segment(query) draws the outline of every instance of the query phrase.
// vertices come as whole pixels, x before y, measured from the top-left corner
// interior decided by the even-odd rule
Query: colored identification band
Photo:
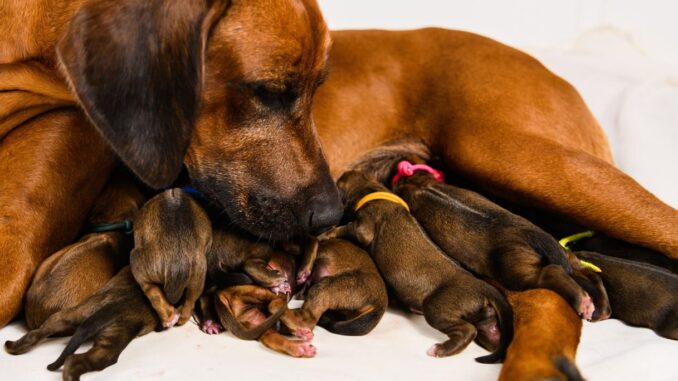
[[[127,234],[131,234],[133,230],[133,225],[131,220],[125,220],[116,223],[102,224],[96,224],[91,226],[90,229],[91,232],[98,233],[118,231],[122,231]]]
[[[570,251],[570,249],[569,245],[582,239],[587,238],[593,237],[596,233],[593,231],[586,231],[584,232],[578,233],[561,239],[560,241],[559,239],[559,244],[568,251]]]
[[[414,164],[408,161],[401,161],[397,166],[397,173],[392,180],[391,185],[393,185],[402,178],[405,177],[413,176],[416,171],[421,171],[426,172],[430,174],[439,182],[444,183],[444,177],[442,172],[424,164]]]
[[[388,192],[375,192],[365,196],[356,203],[354,210],[357,211],[363,207],[366,204],[372,201],[380,200],[384,200],[392,202],[398,204],[402,206],[409,212],[410,210],[408,205],[403,199],[392,193]]]
[[[582,260],[580,260],[581,265],[597,273],[602,273],[602,269],[592,263]]]

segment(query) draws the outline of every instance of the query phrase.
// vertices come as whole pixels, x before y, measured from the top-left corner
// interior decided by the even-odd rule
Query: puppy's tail
[[[232,313],[228,307],[221,303],[216,302],[215,307],[220,321],[223,327],[230,331],[235,336],[243,340],[256,340],[267,330],[277,323],[281,316],[287,310],[286,305],[265,319],[262,323],[251,329],[244,327]]]
[[[167,276],[163,285],[163,290],[168,302],[173,305],[177,305],[183,296],[191,275],[190,271],[186,271],[186,267],[182,266],[181,264],[177,264],[177,266],[171,266],[172,268]]]
[[[83,343],[96,335],[104,328],[110,324],[119,317],[119,311],[116,311],[115,305],[107,305],[100,309],[87,319],[78,327],[70,340],[57,360],[47,366],[48,370],[53,371],[58,370],[64,363],[67,357],[73,354]]]
[[[574,362],[562,356],[558,356],[554,361],[555,366],[559,371],[565,375],[567,381],[585,381],[585,380],[580,373]]]
[[[505,297],[495,288],[489,285],[488,286],[491,290],[489,294],[489,300],[496,313],[498,323],[500,331],[500,337],[499,342],[495,351],[489,355],[476,358],[475,360],[480,363],[489,364],[502,362],[505,359],[507,350],[513,338],[513,313],[511,308]]]
[[[386,309],[381,307],[370,306],[368,310],[352,318],[345,320],[334,319],[330,314],[323,314],[318,323],[322,327],[333,333],[342,335],[353,336],[359,336],[368,334],[380,321]]]

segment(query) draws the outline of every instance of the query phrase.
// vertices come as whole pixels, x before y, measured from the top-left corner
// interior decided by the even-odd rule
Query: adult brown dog
[[[122,159],[142,178],[156,187],[171,182],[183,159],[196,185],[209,197],[221,203],[231,217],[253,233],[282,236],[334,223],[338,217],[338,204],[310,117],[311,99],[326,67],[330,38],[314,0],[200,1],[82,0],[78,1],[10,0],[0,4],[0,114],[0,170],[7,180],[0,183],[0,250],[6,259],[0,271],[0,324],[6,323],[20,308],[20,299],[34,270],[43,257],[73,240],[105,178],[113,156],[90,126],[95,125]],[[598,231],[678,257],[678,214],[613,166],[605,136],[575,90],[529,56],[491,40],[463,32],[429,29],[409,32],[357,31],[333,33],[332,76],[315,98],[313,109],[318,134],[332,173],[337,175],[355,158],[386,141],[407,137],[418,137],[458,175],[473,181],[482,191],[549,211]],[[57,46],[65,72],[57,69]],[[73,193],[79,195],[79,204],[67,202]],[[67,77],[76,91],[68,91]]]

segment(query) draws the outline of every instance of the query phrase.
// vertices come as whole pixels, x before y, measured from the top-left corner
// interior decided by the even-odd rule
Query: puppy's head
[[[327,27],[314,0],[213,0],[92,0],[78,10],[58,48],[61,64],[87,114],[125,163],[145,182],[157,188],[165,187],[175,179],[184,163],[192,180],[201,191],[225,209],[232,220],[257,235],[281,238],[334,225],[341,216],[341,206],[316,134],[311,113],[313,95],[327,74],[330,39]]]

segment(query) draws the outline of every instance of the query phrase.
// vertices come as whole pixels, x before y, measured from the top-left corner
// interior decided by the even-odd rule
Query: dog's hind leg
[[[548,289],[557,293],[562,297],[585,319],[591,319],[595,309],[590,296],[565,270],[562,266],[552,264],[544,266],[541,257],[531,248],[518,245],[512,245],[501,249],[495,254],[497,259],[496,263],[497,275],[503,286],[513,291],[521,291],[529,289],[542,288]]]
[[[185,292],[185,298],[183,304],[179,309],[180,316],[177,324],[181,326],[189,320],[191,316],[196,303],[202,294],[204,288],[206,273],[204,267],[194,275],[194,279],[191,279]]]
[[[4,178],[0,182],[0,250],[3,260],[0,270],[0,327],[4,326],[21,310],[24,294],[34,273],[43,259],[72,242],[80,230],[94,201],[108,179],[114,163],[115,157],[102,138],[79,111],[62,109],[34,118],[3,136],[0,146],[0,172]]]
[[[141,285],[142,290],[150,302],[162,323],[163,327],[168,328],[173,327],[179,320],[179,314],[174,307],[167,300],[162,290],[158,285],[147,283]]]
[[[134,338],[138,335],[141,330],[138,324],[129,324],[129,322],[118,322],[106,327],[95,337],[92,348],[85,353],[72,355],[66,358],[63,371],[63,380],[73,381],[79,380],[81,375],[88,372],[102,370],[116,363],[120,354]]]
[[[307,358],[314,357],[316,353],[316,349],[309,341],[293,340],[282,335],[273,329],[270,329],[263,333],[259,340],[263,345],[277,352],[300,358]]]
[[[425,318],[429,325],[447,335],[449,339],[442,343],[434,344],[426,353],[434,357],[445,357],[457,354],[464,350],[477,335],[477,331],[474,325],[462,319],[460,314],[462,311],[455,301],[458,290],[452,290],[452,287],[444,287],[439,289],[425,299],[422,308]]]

